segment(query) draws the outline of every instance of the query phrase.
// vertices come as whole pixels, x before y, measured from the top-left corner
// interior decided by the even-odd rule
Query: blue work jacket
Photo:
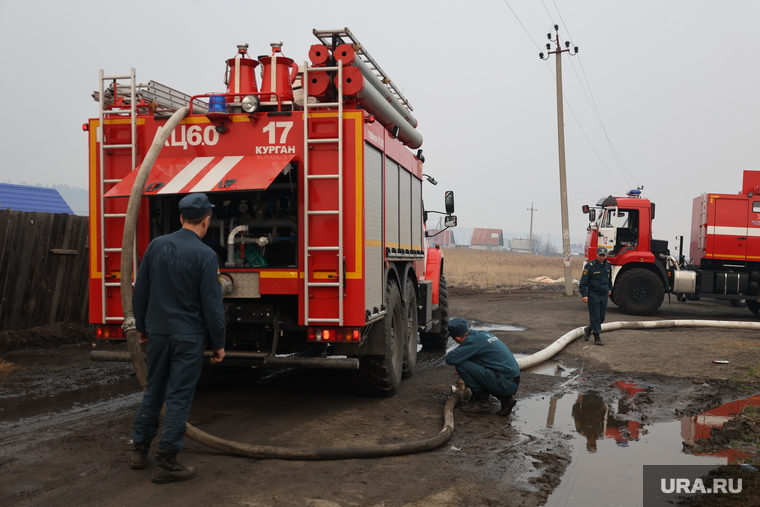
[[[612,290],[612,271],[610,262],[599,263],[598,258],[589,262],[584,266],[584,270],[579,285],[579,290],[582,297],[588,297],[589,290],[599,295],[605,295]]]
[[[221,288],[218,278],[219,259],[217,255],[211,248],[204,244],[196,233],[188,229],[182,228],[176,232],[155,238],[149,245],[141,262],[135,283],[133,298],[133,308],[138,332],[150,334],[204,334],[209,331],[213,348],[220,349],[225,347],[226,329]]]
[[[520,370],[516,359],[507,346],[492,334],[484,331],[470,330],[464,342],[447,354],[445,358],[446,363],[450,365],[458,365],[467,361],[471,361],[493,371],[504,373],[506,378],[512,378],[520,376]]]

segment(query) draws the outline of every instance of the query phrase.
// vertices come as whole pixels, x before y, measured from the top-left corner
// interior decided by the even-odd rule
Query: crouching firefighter
[[[456,318],[448,322],[448,333],[460,346],[446,354],[446,364],[454,365],[458,374],[473,394],[472,400],[462,406],[462,411],[470,413],[486,413],[491,411],[490,394],[501,400],[501,407],[496,414],[505,417],[510,415],[516,403],[514,396],[519,388],[520,378],[520,370],[517,361],[507,346],[492,334],[484,331],[469,330],[464,319]]]

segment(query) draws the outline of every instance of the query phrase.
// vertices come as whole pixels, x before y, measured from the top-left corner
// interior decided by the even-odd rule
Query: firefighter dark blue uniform
[[[447,364],[454,365],[460,377],[473,393],[473,401],[464,405],[461,409],[466,412],[490,412],[490,393],[501,400],[501,408],[496,414],[507,417],[516,403],[514,396],[520,385],[520,370],[517,361],[507,346],[492,334],[484,331],[468,330],[466,322],[458,318],[448,322],[449,334],[461,345],[448,353],[445,358]]]
[[[138,332],[147,337],[147,388],[134,422],[133,439],[135,443],[135,453],[131,462],[133,468],[144,468],[150,443],[157,434],[160,412],[165,401],[166,407],[158,450],[159,461],[153,478],[154,482],[168,482],[187,479],[195,475],[194,469],[176,464],[176,454],[182,447],[186,424],[203,361],[203,352],[207,330],[216,356],[220,349],[223,357],[226,331],[221,289],[218,279],[219,260],[217,254],[201,241],[201,236],[187,227],[189,219],[197,219],[207,216],[212,206],[204,194],[191,194],[180,200],[180,209],[183,219],[183,228],[173,233],[156,238],[150,243],[142,260],[136,279],[133,300],[134,313]],[[168,459],[176,473],[159,470],[159,465]],[[142,452],[138,453],[138,444],[142,444]]]
[[[605,321],[608,297],[612,289],[612,271],[610,263],[606,261],[606,249],[599,247],[597,251],[597,259],[591,261],[586,264],[580,281],[579,288],[582,298],[588,298],[588,308],[590,325],[584,329],[585,339],[588,341],[592,332],[595,338],[595,344],[604,345],[600,338],[601,324]]]

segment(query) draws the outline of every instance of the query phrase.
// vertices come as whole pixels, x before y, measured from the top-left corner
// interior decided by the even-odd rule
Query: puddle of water
[[[470,329],[489,332],[492,333],[496,331],[524,331],[529,328],[523,326],[511,324],[504,324],[488,323],[472,320],[468,320],[468,325]]]
[[[571,436],[571,462],[557,487],[547,500],[547,507],[629,506],[641,505],[643,473],[643,465],[721,465],[745,454],[735,450],[719,452],[709,455],[693,455],[682,452],[682,441],[701,438],[709,434],[710,425],[714,427],[741,411],[746,405],[760,405],[760,395],[744,400],[729,403],[699,415],[669,422],[645,423],[638,421],[634,406],[629,402],[635,394],[647,390],[630,381],[617,381],[612,388],[602,392],[572,390],[552,396],[542,396],[520,400],[512,417],[512,426],[524,435],[530,435],[540,440],[559,433]]]
[[[570,369],[564,366],[562,362],[558,360],[550,359],[532,367],[520,370],[524,373],[534,373],[559,377],[563,377],[564,378],[570,376],[576,369]],[[516,353],[515,356],[518,359],[529,356],[529,354],[522,354]]]

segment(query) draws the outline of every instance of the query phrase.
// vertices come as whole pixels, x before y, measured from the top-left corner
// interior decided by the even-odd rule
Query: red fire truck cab
[[[642,197],[640,190],[633,190],[625,197],[605,197],[594,206],[583,206],[583,212],[589,214],[590,221],[585,246],[587,260],[595,258],[597,247],[606,247],[613,270],[613,289],[611,299],[625,313],[639,315],[651,314],[661,306],[665,293],[675,295],[681,301],[706,297],[728,299],[735,303],[745,299],[748,308],[756,315],[760,315],[760,211],[760,171],[744,171],[742,191],[737,194],[704,193],[693,200],[691,235],[688,258],[682,254],[677,257],[671,255],[667,241],[652,239],[652,222],[655,217],[655,204]],[[682,243],[678,252],[684,252]]]

